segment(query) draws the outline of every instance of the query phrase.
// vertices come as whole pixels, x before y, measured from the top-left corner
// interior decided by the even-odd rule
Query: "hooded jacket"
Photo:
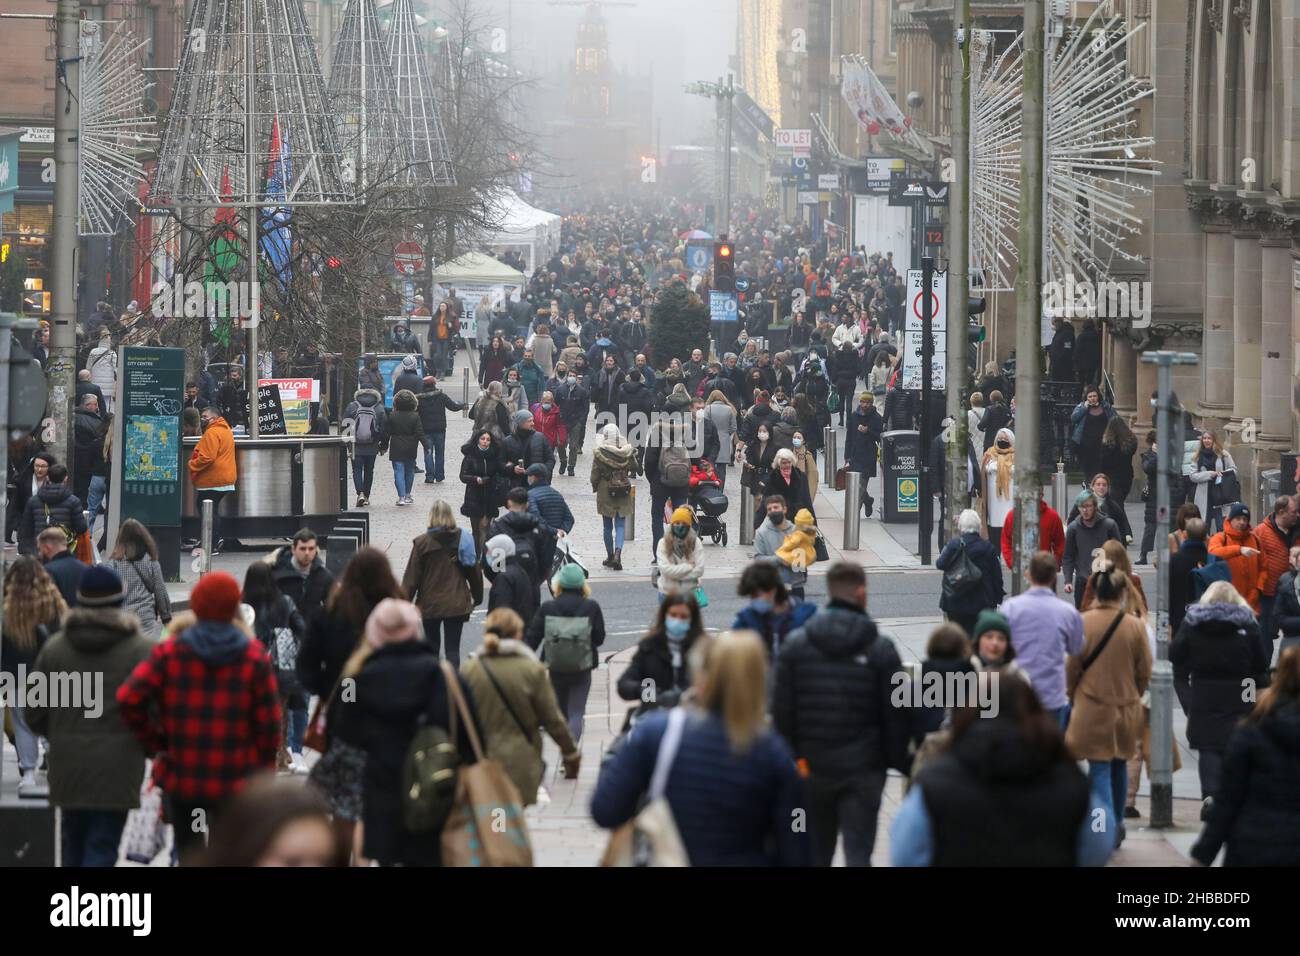
[[[483,576],[476,559],[472,536],[461,528],[443,528],[427,531],[413,540],[411,553],[402,580],[402,587],[425,619],[448,619],[465,618],[483,601]]]
[[[645,416],[647,424],[655,410],[656,401],[653,391],[643,382],[624,381],[619,390],[617,403],[625,408],[630,422],[632,414],[639,413]]]
[[[142,635],[135,616],[118,608],[72,609],[65,618],[61,631],[51,638],[38,655],[32,672],[45,674],[94,673],[101,712],[91,707],[52,707],[46,701],[25,704],[23,714],[32,730],[50,741],[49,778],[51,802],[65,810],[124,810],[138,806],[145,761],[144,750],[120,717],[116,691],[137,666],[148,657],[154,644]]]
[[[153,761],[153,779],[164,792],[185,802],[208,803],[219,801],[239,790],[251,774],[274,768],[280,740],[281,707],[272,664],[266,649],[239,624],[196,620],[190,611],[173,618],[171,633],[137,666],[116,693],[121,716]]]
[[[787,740],[796,757],[806,759],[813,776],[839,780],[867,772],[882,772],[889,768],[907,770],[908,727],[905,710],[890,705],[894,676],[902,667],[894,642],[880,635],[874,622],[862,609],[832,599],[832,603],[788,637],[777,660],[771,712],[776,729]]]
[[[472,439],[461,447],[462,456],[459,477],[466,487],[463,503],[460,510],[461,514],[472,519],[494,518],[506,492],[501,488],[509,489],[498,446],[495,442],[484,452]],[[484,482],[479,485],[478,478],[483,478]]]
[[[555,465],[555,454],[550,442],[546,438],[535,426],[530,432],[518,429],[500,443],[501,458],[511,470],[512,487],[526,487],[525,475],[513,473],[513,466],[520,465],[526,470],[530,465],[539,464],[546,466],[549,472],[553,472]]]
[[[516,512],[508,509],[490,523],[485,536],[485,541],[501,533],[507,535],[514,541],[519,559],[536,588],[542,587],[548,575],[554,550],[553,535],[543,534],[538,518],[527,512]]]
[[[418,392],[417,399],[422,431],[427,434],[447,431],[447,411],[460,412],[466,407],[462,404],[456,401],[436,386],[422,385],[422,389]]]
[[[369,409],[373,416],[372,437],[369,442],[355,441],[354,454],[364,456],[377,455],[387,446],[388,436],[388,416],[384,406],[383,394],[379,391],[371,388],[359,388],[354,395],[354,399],[347,407],[344,413],[344,419],[355,420],[361,409]]]
[[[1260,608],[1260,596],[1267,583],[1267,571],[1263,564],[1262,555],[1263,545],[1253,531],[1237,532],[1225,523],[1224,530],[1212,536],[1207,543],[1209,553],[1228,562],[1233,586],[1248,602],[1257,614]],[[1252,548],[1257,553],[1247,556],[1242,553],[1242,548]]]
[[[272,566],[273,576],[282,594],[289,597],[303,617],[305,622],[309,622],[322,612],[335,581],[335,576],[327,567],[319,553],[313,560],[305,577],[298,571],[290,545],[275,550],[267,559]]]
[[[611,496],[609,492],[609,479],[617,471],[626,471],[631,482],[635,480],[637,469],[635,450],[628,443],[615,448],[602,443],[597,444],[593,450],[591,478],[592,489],[596,494],[597,513],[603,517],[627,517],[631,515],[634,499],[630,493],[618,498]]]
[[[1187,738],[1192,749],[1222,753],[1237,722],[1254,708],[1254,699],[1244,700],[1243,688],[1247,681],[1254,681],[1257,690],[1268,685],[1273,642],[1263,640],[1254,615],[1249,608],[1227,603],[1199,604],[1190,605],[1170,646],[1169,658],[1174,668],[1175,683],[1183,685],[1188,711]]]
[[[230,426],[224,417],[218,417],[212,421],[204,431],[189,460],[189,470],[193,484],[196,489],[218,488],[235,484],[237,480],[237,468],[233,435]]]
[[[46,481],[28,501],[18,527],[18,549],[20,554],[29,555],[36,553],[36,538],[46,527],[63,526],[71,530],[75,536],[87,531],[87,527],[82,502],[72,493],[68,483],[56,484]]]
[[[424,429],[418,409],[418,402],[413,392],[407,389],[403,389],[395,394],[392,412],[388,415],[389,454],[392,461],[410,461],[417,458]]]

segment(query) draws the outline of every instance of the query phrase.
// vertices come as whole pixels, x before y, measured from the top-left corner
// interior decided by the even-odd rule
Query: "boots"
[[[602,566],[608,568],[613,568],[615,559],[613,550],[607,549],[607,558],[602,562]]]
[[[621,556],[622,548],[615,549],[613,561],[611,568],[617,571],[623,571],[623,566],[621,560]]]

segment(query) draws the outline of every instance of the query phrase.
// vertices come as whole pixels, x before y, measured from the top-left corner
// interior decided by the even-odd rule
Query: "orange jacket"
[[[1288,542],[1273,522],[1271,515],[1254,528],[1254,532],[1261,545],[1262,566],[1265,573],[1265,581],[1261,591],[1266,595],[1270,596],[1274,594],[1280,577],[1290,569]]]
[[[215,418],[203,434],[189,461],[189,468],[193,484],[198,489],[213,488],[236,484],[237,474],[234,440],[230,427],[224,418]]]
[[[1257,614],[1260,609],[1260,594],[1268,576],[1260,553],[1249,556],[1242,555],[1242,548],[1248,547],[1262,553],[1261,542],[1252,530],[1239,534],[1226,527],[1225,530],[1211,537],[1208,543],[1208,553],[1227,561],[1233,585]]]

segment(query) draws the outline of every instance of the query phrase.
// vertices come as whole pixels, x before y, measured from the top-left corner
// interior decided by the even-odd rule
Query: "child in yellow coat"
[[[816,526],[814,517],[808,509],[801,509],[794,517],[795,531],[785,537],[782,546],[776,551],[776,557],[796,570],[805,570],[816,561]]]

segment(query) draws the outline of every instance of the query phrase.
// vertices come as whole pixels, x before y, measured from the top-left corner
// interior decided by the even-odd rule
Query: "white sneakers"
[[[49,796],[48,784],[40,780],[34,770],[30,770],[23,773],[18,785],[17,794],[19,798],[41,799]]]

